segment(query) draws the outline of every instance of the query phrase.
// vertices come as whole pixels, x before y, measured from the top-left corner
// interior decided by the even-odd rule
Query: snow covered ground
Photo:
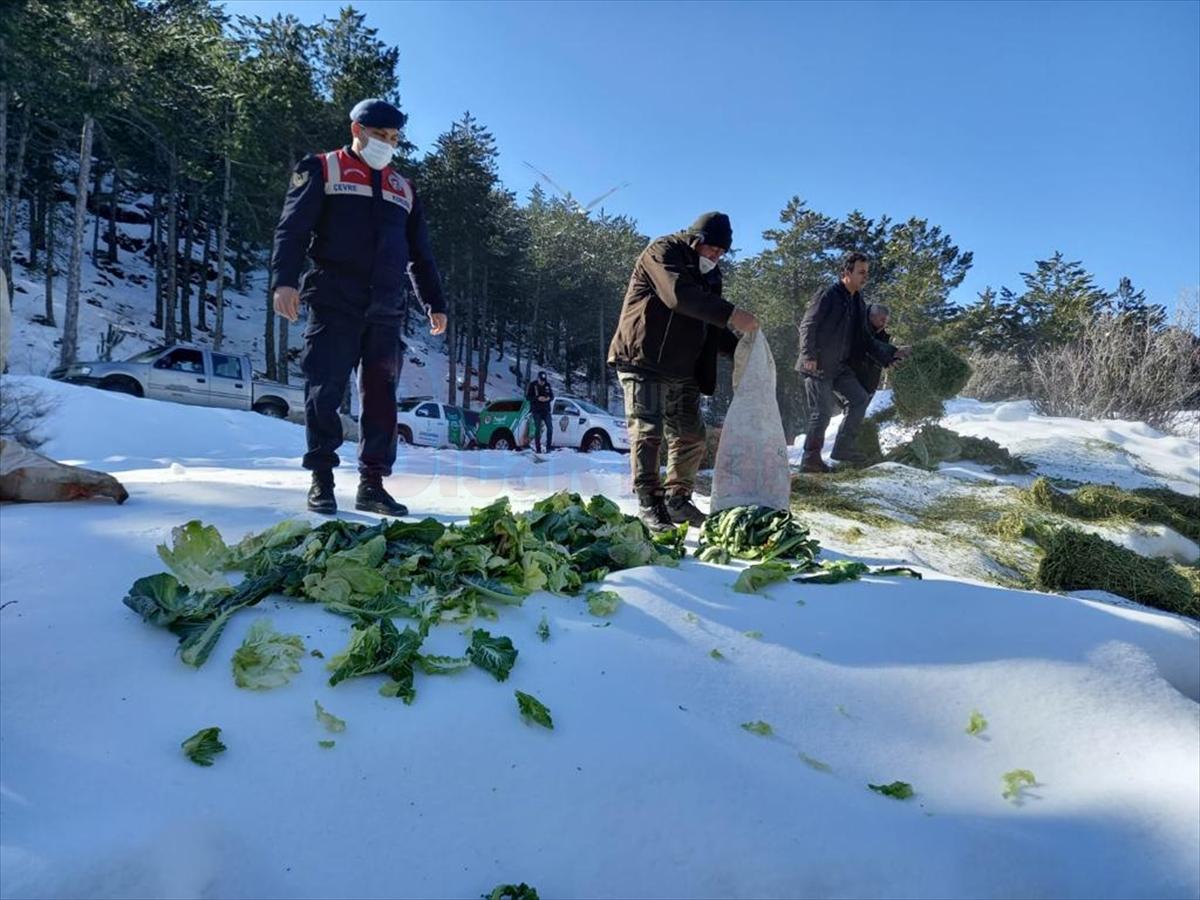
[[[480,670],[421,680],[412,707],[380,697],[372,678],[329,687],[319,659],[283,689],[253,694],[233,686],[228,660],[249,626],[262,616],[329,656],[345,646],[349,623],[312,606],[270,600],[236,616],[207,665],[194,672],[177,661],[172,637],[143,623],[119,602],[134,579],[162,570],[154,548],[187,519],[201,518],[231,540],[300,512],[306,485],[301,428],[248,413],[181,407],[30,379],[6,379],[42,388],[57,401],[45,453],[115,473],[132,494],[122,508],[106,502],[0,507],[0,895],[7,897],[479,896],[501,882],[529,882],[546,897],[641,896],[1196,897],[1200,889],[1200,631],[1195,622],[1138,608],[1002,588],[927,571],[925,580],[870,579],[834,586],[780,584],[755,597],[730,590],[738,569],[685,561],[678,569],[634,568],[605,580],[626,602],[610,621],[592,618],[582,601],[537,594],[487,627],[513,638],[521,654],[509,682],[498,684]],[[504,493],[521,509],[555,489],[603,494],[631,509],[625,456],[558,452],[543,463],[525,455],[404,448],[389,486],[417,512],[452,520]],[[1151,435],[1134,442],[1113,426],[1130,459],[1180,483],[1195,483],[1193,465]],[[179,741],[214,724],[229,749],[205,770],[181,755]],[[528,727],[517,714],[512,689],[532,692],[553,710],[554,732]],[[349,723],[332,750],[320,748],[313,699]],[[1018,805],[1001,798],[1003,772],[1029,768],[1038,782]],[[456,627],[442,626],[429,638],[434,652],[459,653],[467,641]],[[353,501],[353,447],[346,447],[337,493],[344,508]],[[917,796],[900,802],[866,789],[895,779],[912,783]],[[755,719],[771,723],[775,736],[762,738],[739,727]],[[973,709],[989,721],[979,738],[964,733]],[[1011,438],[1043,439],[1028,416]],[[533,632],[545,612],[553,635],[543,644]]]

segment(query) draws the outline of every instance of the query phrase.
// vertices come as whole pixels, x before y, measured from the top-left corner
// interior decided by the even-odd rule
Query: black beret
[[[384,100],[375,98],[361,100],[350,112],[350,121],[369,127],[378,128],[399,129],[403,127],[404,117],[396,107]]]

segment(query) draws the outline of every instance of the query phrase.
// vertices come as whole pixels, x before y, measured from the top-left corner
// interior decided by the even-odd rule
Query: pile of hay
[[[1073,518],[1090,521],[1114,518],[1125,518],[1141,523],[1152,523],[1164,525],[1195,541],[1200,542],[1200,497],[1194,498],[1163,488],[1146,488],[1130,491],[1109,485],[1087,484],[1070,493],[1056,489],[1046,478],[1038,478],[1025,493],[1025,499],[1034,506]]]
[[[888,460],[932,471],[942,462],[969,461],[989,466],[993,473],[1014,474],[1028,474],[1034,468],[1030,463],[1012,454],[1005,448],[988,438],[979,438],[961,435],[937,425],[924,425],[909,441],[894,448],[886,455]]]
[[[1200,619],[1200,597],[1186,578],[1162,558],[1146,558],[1096,535],[1069,528],[1064,528],[1044,537],[1045,554],[1038,566],[1036,580],[1039,587],[1049,590],[1069,591],[1095,589],[1104,590],[1149,606]]]
[[[889,369],[889,379],[893,389],[893,401],[897,414],[902,421],[915,422],[932,418],[941,418],[944,414],[944,401],[957,395],[966,384],[971,374],[971,368],[967,361],[940,341],[930,339],[916,343],[909,358]]]

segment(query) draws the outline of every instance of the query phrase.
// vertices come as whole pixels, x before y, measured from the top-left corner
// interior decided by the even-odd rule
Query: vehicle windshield
[[[127,361],[132,362],[149,362],[163,352],[166,348],[163,346],[158,346],[144,351],[128,358]]]
[[[403,412],[408,412],[415,408],[421,401],[407,401],[398,403],[398,411]]]
[[[571,397],[571,401],[578,405],[581,409],[590,414],[608,416],[613,416],[610,412],[586,400]]]

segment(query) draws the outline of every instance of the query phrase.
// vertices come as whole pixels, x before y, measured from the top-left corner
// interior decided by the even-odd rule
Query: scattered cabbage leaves
[[[516,661],[519,652],[513,645],[511,639],[505,636],[492,636],[487,630],[477,629],[472,632],[471,643],[466,653],[473,663],[491,674],[499,682],[506,680]]]
[[[269,619],[261,618],[254,623],[248,631],[241,645],[235,652],[232,659],[232,669],[235,682],[238,687],[254,690],[266,690],[287,684],[293,674],[301,672],[299,661],[306,651],[301,636],[293,634],[282,634],[274,630]]]
[[[895,781],[885,785],[868,784],[869,789],[877,793],[900,800],[906,800],[915,795],[911,784],[900,781]]]
[[[598,617],[605,617],[613,615],[621,604],[621,598],[616,592],[609,590],[592,590],[587,593],[587,601],[589,613]]]
[[[176,577],[191,590],[218,593],[230,592],[233,588],[222,573],[230,565],[230,552],[215,526],[206,526],[197,520],[193,520],[172,529],[172,546],[169,550],[165,543],[157,546],[158,555]]]
[[[1001,796],[1017,805],[1021,804],[1024,798],[1023,793],[1024,788],[1036,786],[1036,778],[1030,770],[1024,769],[1016,769],[1001,775],[1004,788]]]
[[[219,740],[221,728],[217,727],[209,727],[200,730],[181,743],[181,747],[190,760],[200,766],[211,766],[216,755],[227,750],[226,746]]]
[[[319,701],[314,700],[315,712],[316,718],[329,732],[338,733],[345,731],[347,722],[329,712],[321,705]]]
[[[520,713],[527,723],[535,723],[553,731],[554,726],[551,716],[550,710],[535,697],[521,691],[514,691]]]

